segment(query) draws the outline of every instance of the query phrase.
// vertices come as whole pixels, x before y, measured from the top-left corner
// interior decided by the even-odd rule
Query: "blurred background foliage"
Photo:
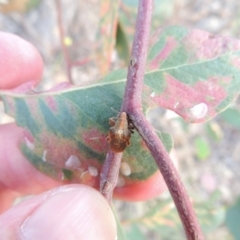
[[[67,80],[66,67],[66,56],[63,49],[67,50],[71,65],[70,72],[74,84],[91,84],[111,70],[127,66],[129,59],[136,17],[137,0],[124,0],[120,1],[94,0],[85,1],[65,0],[60,1],[60,9],[55,1],[39,0],[0,0],[0,30],[14,33],[31,42],[40,52],[46,64],[42,81],[38,86],[40,90],[48,89],[60,82]],[[172,133],[175,143],[175,148],[172,154],[181,176],[193,203],[207,239],[222,239],[227,240],[240,239],[240,103],[239,98],[231,107],[209,122],[202,124],[187,124],[174,113],[168,110],[157,108],[148,112],[148,117],[155,128],[161,131]],[[155,0],[155,4],[152,25],[152,32],[161,27],[172,25],[183,25],[203,29],[213,33],[240,38],[240,2],[231,0]],[[178,240],[185,239],[180,221],[169,193],[165,193],[157,198],[146,202],[130,203],[115,200],[114,204],[126,234],[126,239],[147,239]],[[4,107],[0,104],[0,124],[10,122],[14,120],[4,114]],[[59,27],[63,29],[64,35],[60,35]],[[59,15],[61,19],[59,26]]]

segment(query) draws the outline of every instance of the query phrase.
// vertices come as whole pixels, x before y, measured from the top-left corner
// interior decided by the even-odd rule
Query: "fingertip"
[[[21,152],[19,148],[19,142],[23,135],[23,129],[19,127],[14,123],[8,124],[0,125],[0,135],[3,140],[4,138],[4,144],[0,144],[0,183],[3,188],[18,192],[18,193],[26,195],[27,194],[36,194],[47,190],[60,185],[60,183],[40,172],[27,160]]]
[[[21,228],[23,236],[29,239],[46,239],[47,235],[49,239],[77,239],[76,236],[80,239],[114,239],[116,235],[115,228],[115,220],[107,203],[97,191],[89,187],[83,186],[79,187],[69,186],[60,188],[58,192],[56,192],[36,210],[34,212],[23,224]],[[34,226],[41,226],[36,230]],[[46,219],[46,213],[48,214],[48,218]]]
[[[43,62],[41,56],[33,45],[21,38],[15,35],[10,33],[0,32],[0,77],[1,75],[0,82],[0,89],[9,89],[14,88],[26,82],[33,81],[37,82],[41,79],[43,70]]]
[[[33,206],[32,210],[28,209],[29,216],[18,211],[18,213],[24,216],[22,220],[9,225],[12,228],[5,228],[5,232],[9,233],[10,232],[20,233],[20,239],[33,239],[37,240],[50,239],[98,239],[111,240],[116,238],[116,226],[113,214],[108,204],[99,192],[91,188],[84,185],[73,185],[59,187],[42,195],[41,199],[37,196],[38,206],[31,204],[33,200],[29,200],[29,205]],[[25,209],[21,205],[14,207],[20,209]],[[17,210],[11,209],[12,214]],[[7,218],[5,213],[5,220],[10,218]]]

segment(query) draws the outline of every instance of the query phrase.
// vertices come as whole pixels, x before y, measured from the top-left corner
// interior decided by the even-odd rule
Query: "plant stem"
[[[122,153],[113,153],[110,149],[109,151],[104,162],[101,172],[100,179],[100,191],[109,203],[111,202],[112,198],[113,191],[117,183],[119,172],[122,155]]]
[[[126,84],[122,107],[121,110],[128,113],[136,110],[140,110],[142,108],[141,99],[143,84],[145,69],[148,47],[150,31],[151,20],[152,12],[153,1],[151,0],[146,1],[140,0],[138,8],[138,13],[136,23],[135,33],[133,43],[131,56],[130,63],[128,69],[127,81]]]
[[[151,0],[139,0],[138,15],[137,14],[136,28],[131,56],[128,72],[124,98],[123,101],[121,111],[127,113],[130,119],[148,147],[162,174],[168,187],[174,201],[182,222],[188,240],[203,240],[204,238],[200,227],[197,220],[189,198],[181,181],[179,175],[174,166],[164,146],[142,112],[142,105],[141,100],[144,77],[149,38],[153,1]],[[106,166],[110,167],[110,161],[114,159],[117,154],[113,153],[110,157],[108,153]],[[118,161],[116,165],[112,164],[113,169],[116,173],[115,179],[118,176],[118,171],[116,171],[120,164]],[[112,170],[108,169],[108,173],[109,175]]]
[[[158,137],[152,126],[151,126],[142,112],[142,105],[141,100],[144,77],[149,38],[152,7],[152,1],[139,0],[139,4],[136,28],[134,39],[130,65],[129,66],[126,86],[125,93],[121,110],[127,112],[134,125],[148,147],[162,174],[168,187],[174,201],[184,227],[187,239],[196,240],[196,239],[200,240],[204,238],[193,209],[189,198],[181,181],[180,177],[173,164],[164,146]]]
[[[63,53],[65,61],[66,68],[68,79],[70,83],[73,83],[71,73],[71,62],[67,47],[66,46],[64,42],[64,38],[65,36],[63,26],[62,13],[62,9],[61,0],[56,0],[57,18],[58,22],[59,34],[60,34],[61,46]]]
[[[146,145],[150,151],[158,166],[171,194],[177,209],[186,233],[187,239],[192,240],[203,240],[204,237],[196,217],[189,198],[182,182],[179,175],[172,162],[167,151],[166,151],[164,146],[158,137],[156,133],[153,128],[147,120],[143,113],[139,111],[135,111],[129,115],[139,133],[143,139]]]
[[[136,22],[136,31],[134,37],[133,45],[130,62],[129,66],[128,71],[127,81],[125,89],[125,93],[121,109],[122,112],[130,112],[137,109],[141,108],[141,97],[145,67],[146,58],[148,46],[151,17],[152,13],[153,0],[140,0],[139,2],[137,19]],[[119,172],[122,153],[114,153],[109,150],[101,171],[100,182],[100,192],[104,195],[108,202],[110,202],[112,197],[113,191],[117,182]]]

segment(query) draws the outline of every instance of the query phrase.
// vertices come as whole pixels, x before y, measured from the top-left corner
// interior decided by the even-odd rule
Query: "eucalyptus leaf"
[[[17,124],[25,129],[25,133],[21,146],[23,153],[39,170],[61,181],[84,183],[95,187],[99,185],[99,173],[108,149],[106,138],[109,128],[108,119],[117,115],[116,111],[120,110],[125,88],[126,78],[126,69],[120,69],[110,73],[106,77],[94,84],[86,86],[72,86],[68,84],[61,84],[50,91],[41,93],[33,92],[30,86],[26,85],[10,91],[1,91],[0,94],[5,106],[6,113],[15,118]],[[173,110],[189,122],[204,122],[210,119],[223,110],[238,96],[240,88],[240,41],[228,38],[214,36],[201,30],[194,30],[183,27],[174,26],[157,31],[151,39],[151,44],[149,52],[147,70],[145,74],[142,98],[144,112],[156,106]],[[130,174],[120,173],[126,185],[145,180],[151,177],[158,169],[143,141],[136,131],[131,138],[131,144],[124,153],[123,160],[130,168]],[[161,133],[160,137],[169,152],[173,145],[172,137],[166,133]]]

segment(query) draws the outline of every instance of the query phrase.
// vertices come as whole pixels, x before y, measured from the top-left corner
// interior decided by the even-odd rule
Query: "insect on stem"
[[[115,122],[114,118],[112,118],[109,119],[109,123],[111,126],[107,137],[107,141],[112,152],[119,153],[124,151],[126,147],[130,145],[130,138],[134,128],[129,119],[126,113],[127,112],[120,112],[118,116]]]

